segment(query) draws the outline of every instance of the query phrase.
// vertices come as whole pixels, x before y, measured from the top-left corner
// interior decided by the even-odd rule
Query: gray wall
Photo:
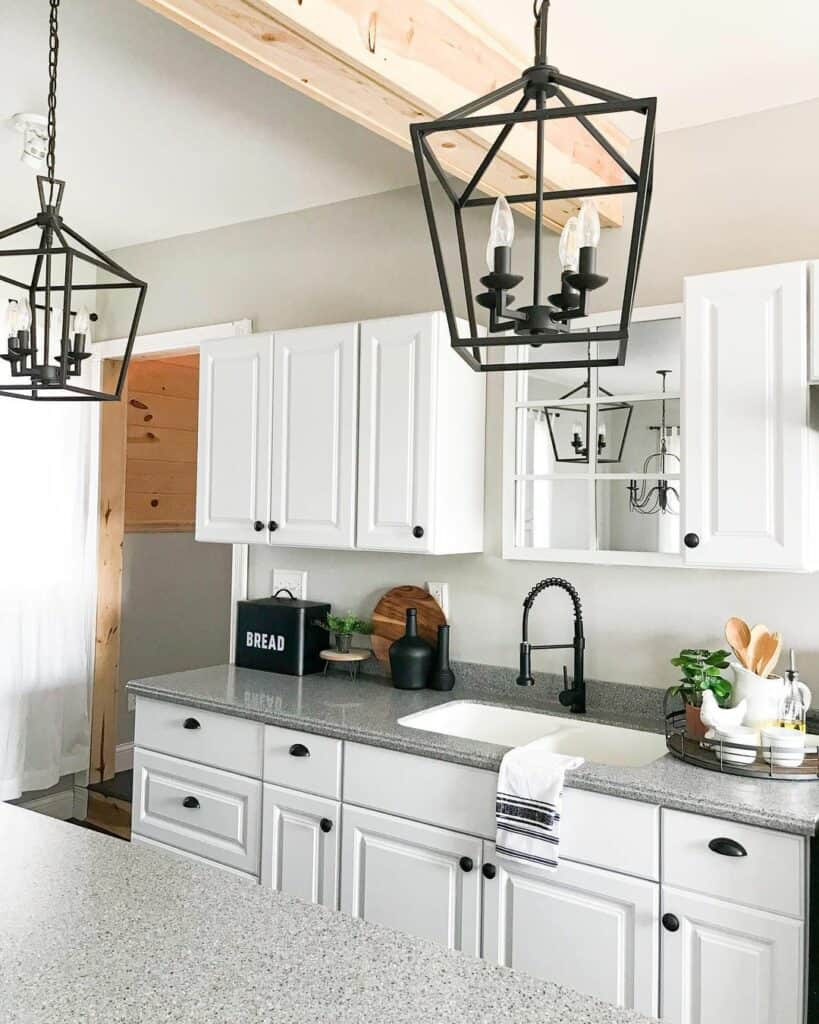
[[[133,739],[134,717],[127,709],[125,683],[133,679],[226,662],[229,642],[231,547],[227,545],[196,544],[191,533],[130,533],[125,535],[122,605],[118,742],[125,743]]]
[[[733,613],[784,630],[786,642],[800,649],[804,676],[819,678],[819,645],[814,624],[819,578],[795,575],[504,562],[500,557],[502,381],[497,375],[490,378],[487,429],[486,551],[483,555],[440,558],[340,552],[253,549],[250,584],[254,594],[269,593],[273,566],[308,569],[310,594],[367,613],[382,590],[392,585],[442,579],[450,584],[455,657],[509,665],[515,664],[521,599],[534,581],[556,572],[569,576],[580,589],[587,618],[588,672],[600,678],[663,686],[674,680],[667,659],[685,645],[718,643],[724,620]],[[285,328],[439,308],[440,300],[418,192],[405,190],[122,250],[117,257],[151,283],[142,329],[151,332],[252,316],[257,329]],[[638,297],[640,305],[680,301],[685,274],[819,256],[819,204],[810,202],[819,154],[819,137],[806,128],[819,119],[819,100],[716,124],[665,134],[658,138],[655,196]],[[564,637],[569,620],[564,601],[543,597],[533,621],[535,636]],[[607,232],[600,259],[615,280],[622,278],[623,232]],[[123,325],[109,317],[107,332],[116,337]],[[543,668],[560,664],[543,656]],[[611,308],[609,298],[596,308]]]

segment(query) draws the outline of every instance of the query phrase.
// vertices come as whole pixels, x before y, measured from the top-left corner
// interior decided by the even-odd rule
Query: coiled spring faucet
[[[531,651],[538,650],[572,649],[574,653],[574,668],[572,686],[568,686],[567,669],[563,668],[564,688],[559,695],[560,702],[574,713],[585,713],[586,709],[585,697],[584,660],[585,642],[580,598],[574,586],[564,579],[552,577],[542,580],[530,591],[523,603],[522,636],[520,647],[520,672],[516,680],[518,685],[526,686],[535,685],[531,667]],[[528,624],[529,614],[536,598],[545,590],[554,587],[564,590],[572,601],[574,617],[574,634],[572,644],[530,644],[528,637]]]

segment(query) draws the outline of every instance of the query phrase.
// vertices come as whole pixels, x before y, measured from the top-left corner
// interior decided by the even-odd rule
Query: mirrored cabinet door
[[[678,560],[681,551],[680,506],[682,479],[680,369],[681,323],[677,307],[664,307],[658,311],[640,310],[632,324],[626,364],[620,367],[525,371],[509,375],[505,393],[504,489],[506,494],[505,557],[648,563]],[[523,345],[515,358],[525,361],[528,349]],[[609,326],[599,317],[598,328]]]

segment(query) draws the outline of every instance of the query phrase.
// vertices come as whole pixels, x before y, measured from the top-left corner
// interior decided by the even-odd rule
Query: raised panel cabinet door
[[[272,380],[272,335],[260,334],[202,343],[200,351],[200,372],[196,519],[196,540],[232,543],[266,543],[270,484],[270,427]]]
[[[355,917],[390,927],[476,956],[480,955],[481,875],[481,841],[473,837],[344,804],[343,815],[341,909]]]
[[[808,569],[807,526],[808,471],[807,404],[807,265],[795,263],[688,278],[685,283],[685,341],[683,366],[684,516],[685,557],[688,564],[763,569]]]
[[[418,552],[434,551],[435,524],[432,520],[434,489],[433,439],[435,435],[435,384],[433,369],[436,363],[437,323],[436,315],[420,315],[363,323],[361,327],[361,377],[357,547],[366,549]]]
[[[270,544],[352,549],[355,539],[355,483],[358,358],[358,327],[355,323],[277,332],[274,344],[274,383],[270,521],[266,525]]]
[[[262,857],[261,880],[264,886],[334,910],[338,910],[338,871],[341,824],[340,803],[265,784],[263,798]]]
[[[486,959],[571,988],[611,1004],[655,1017],[658,1011],[659,909],[659,884],[563,860],[556,871],[550,872],[511,863],[496,856],[493,843],[484,843],[484,898],[483,951]]]
[[[663,921],[674,929],[664,927],[662,933],[662,1019],[670,1024],[803,1024],[804,928],[800,922],[762,911],[754,910],[663,886]]]

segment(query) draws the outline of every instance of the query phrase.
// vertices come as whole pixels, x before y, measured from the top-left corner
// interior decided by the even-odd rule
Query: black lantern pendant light
[[[588,464],[590,460],[590,449],[591,413],[588,405],[580,406],[559,404],[580,397],[590,398],[592,390],[590,369],[584,383],[565,394],[553,404],[548,405],[543,408],[555,462]],[[597,423],[595,446],[595,464],[616,464],[622,460],[634,408],[632,404],[615,400],[608,402],[599,400],[611,397],[611,393],[598,385]],[[561,428],[561,420],[571,423],[569,432]]]
[[[547,62],[547,20],[550,0],[534,1],[536,49],[535,64],[523,72],[521,78],[436,120],[411,125],[411,135],[453,349],[476,371],[613,366],[625,363],[628,335],[652,189],[656,98],[635,99],[565,75]],[[609,330],[571,330],[572,322],[586,316],[588,295],[607,283],[595,264],[601,227],[594,198],[634,193],[636,199],[619,326]],[[548,188],[544,173],[545,127],[551,121],[573,118],[623,172],[624,183],[554,190]],[[494,198],[474,195],[491,163],[500,155],[512,130],[519,125],[536,126],[536,167],[533,191]],[[457,193],[428,140],[437,133],[464,133],[472,138],[495,126],[500,131],[462,192]],[[436,210],[430,189],[429,168],[442,187],[454,214],[463,298],[469,329],[465,337],[460,335]],[[557,200],[577,203],[580,213],[567,221],[560,243],[560,269],[554,267],[555,289],[544,287],[543,228],[544,203]],[[480,279],[484,289],[475,297],[467,254],[465,212],[494,204],[487,257],[489,273]],[[629,112],[645,118],[639,169],[634,169],[590,119]],[[511,251],[514,235],[513,206],[534,203],[534,257],[531,283],[512,271]],[[550,346],[571,343],[617,342],[616,354],[566,358],[565,349],[549,358]],[[525,362],[497,360],[484,354],[527,343],[540,350]],[[475,303],[489,311],[489,337],[479,334]],[[511,113],[491,113],[498,103],[518,93],[523,93]],[[532,299],[516,307],[510,290],[522,284]],[[584,96],[583,102],[574,102],[565,90]]]
[[[11,380],[0,380],[0,395],[37,400],[109,401],[120,398],[148,286],[125,270],[67,225],[60,214],[65,182],[55,178],[55,162],[59,0],[50,0],[47,175],[37,177],[40,210],[34,217],[0,233],[0,240],[35,233],[36,247],[18,241],[17,247],[0,249],[0,281],[18,290],[18,297],[10,299],[5,313],[7,345],[0,356],[9,367]],[[87,347],[90,324],[98,318],[89,308],[85,297],[115,289],[133,292],[134,310],[116,389],[112,394],[77,384],[90,353]]]

